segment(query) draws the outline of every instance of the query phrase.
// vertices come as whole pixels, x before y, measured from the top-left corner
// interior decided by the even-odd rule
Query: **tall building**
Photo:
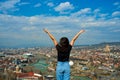
[[[108,45],[106,45],[104,49],[104,52],[109,53],[110,51],[110,46]]]

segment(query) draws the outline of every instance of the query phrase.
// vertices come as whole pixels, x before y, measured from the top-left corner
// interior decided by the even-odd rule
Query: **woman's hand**
[[[80,30],[80,34],[81,33],[85,32],[85,30]]]
[[[44,32],[48,33],[48,30],[47,29],[43,29],[44,31]]]

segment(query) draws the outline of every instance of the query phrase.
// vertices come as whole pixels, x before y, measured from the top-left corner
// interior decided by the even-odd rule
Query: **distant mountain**
[[[120,42],[104,42],[99,44],[95,44],[92,46],[102,46],[105,45],[103,46],[107,45],[111,45],[109,46],[114,45],[119,46],[120,44]]]
[[[107,45],[111,46],[115,45],[116,46],[120,46],[120,42],[104,42],[102,43],[89,45],[75,45],[75,47],[79,47],[84,48],[82,47],[94,48],[101,47],[105,47]]]
[[[120,42],[104,42],[102,43],[89,45],[74,45],[74,47],[85,48],[92,48],[105,47],[107,45],[111,46],[115,45],[116,46],[120,46]],[[44,48],[48,46],[44,45],[34,44],[25,44],[27,45],[23,44],[25,45],[13,46],[9,46],[11,45],[5,46],[1,46],[0,44],[0,49],[5,48],[31,48],[32,46],[32,48],[36,47],[40,47]],[[54,46],[50,46],[48,47],[52,47]]]

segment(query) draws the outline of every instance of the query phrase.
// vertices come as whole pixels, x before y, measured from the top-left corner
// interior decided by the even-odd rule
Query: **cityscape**
[[[59,52],[54,45],[54,43],[61,43],[61,37],[67,37],[71,45],[74,44],[71,51],[69,61],[70,69],[70,80],[120,80],[120,0],[0,0],[0,80],[56,80],[56,74],[57,60],[58,56],[57,55],[57,50],[59,54]],[[68,58],[69,50],[67,49],[67,53],[64,57],[62,53],[59,57],[61,60],[66,61]],[[54,40],[49,36],[48,31],[54,36]],[[77,36],[76,36],[82,29],[85,32]],[[66,54],[65,49],[62,49]],[[68,69],[67,67],[61,67]],[[74,42],[75,39],[75,44]],[[61,54],[61,49],[60,51]]]
[[[56,68],[57,58],[56,60],[57,54],[56,49],[53,47],[49,47],[43,48],[39,47],[35,47],[33,48],[15,48],[17,49],[11,48],[1,48],[0,51],[0,80],[56,80]],[[73,48],[70,55],[70,60],[69,64],[71,65],[71,80],[119,80],[120,78],[120,42],[116,42],[118,43],[103,43],[95,45],[90,45],[80,46],[78,45],[73,47]]]

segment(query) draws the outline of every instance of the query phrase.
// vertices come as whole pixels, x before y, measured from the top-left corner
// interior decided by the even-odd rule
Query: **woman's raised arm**
[[[43,29],[45,33],[46,32],[47,33],[53,42],[55,46],[58,44],[57,40],[55,38],[47,29]]]
[[[82,33],[86,31],[84,30],[80,30],[73,38],[70,43],[71,47],[72,45],[73,47],[74,43],[81,33],[82,35]]]

